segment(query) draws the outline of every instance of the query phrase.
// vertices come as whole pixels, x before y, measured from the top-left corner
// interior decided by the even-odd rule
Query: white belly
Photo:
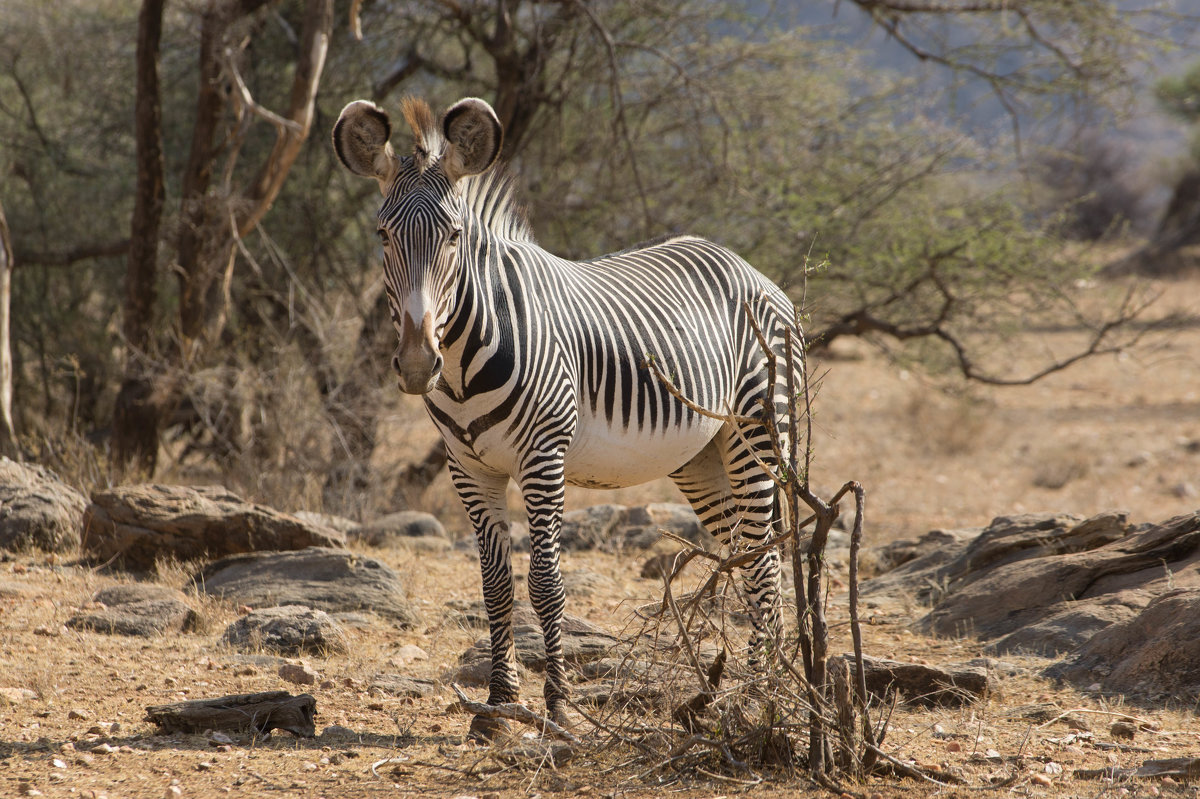
[[[569,484],[593,488],[618,488],[639,484],[668,475],[692,459],[714,437],[721,426],[721,421],[707,418],[695,421],[691,427],[674,427],[652,434],[610,425],[607,419],[581,414],[573,443],[567,450],[565,463],[566,479]]]

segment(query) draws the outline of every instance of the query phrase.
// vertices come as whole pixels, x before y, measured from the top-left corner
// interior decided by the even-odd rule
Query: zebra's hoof
[[[505,720],[497,718],[489,718],[477,715],[473,717],[466,739],[483,744],[490,743],[508,734],[510,729],[508,724]]]

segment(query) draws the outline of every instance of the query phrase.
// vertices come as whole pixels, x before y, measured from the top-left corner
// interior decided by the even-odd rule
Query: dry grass
[[[0,699],[0,796],[18,796],[32,788],[47,796],[162,797],[175,781],[182,796],[474,796],[591,795],[712,797],[742,792],[747,786],[718,777],[633,766],[637,752],[620,746],[599,747],[602,737],[578,717],[576,731],[589,745],[566,765],[506,760],[461,741],[468,719],[445,710],[454,700],[448,687],[428,699],[406,700],[370,694],[369,683],[377,672],[440,678],[480,633],[456,623],[447,605],[479,598],[478,564],[469,552],[433,556],[388,549],[372,553],[399,571],[424,621],[410,631],[379,622],[350,631],[350,653],[308,660],[323,676],[316,686],[292,686],[278,678],[273,660],[250,661],[217,645],[221,632],[238,614],[232,604],[205,599],[197,604],[209,625],[200,633],[145,640],[64,630],[63,623],[99,589],[126,579],[69,565],[54,557],[22,555],[0,564],[0,689],[30,689],[34,699]],[[868,488],[867,545],[940,527],[980,526],[996,515],[1041,509],[1091,514],[1110,507],[1126,507],[1134,521],[1158,520],[1193,509],[1200,500],[1187,489],[1200,473],[1200,354],[1200,328],[1181,324],[1123,357],[1100,358],[1027,389],[973,389],[968,397],[882,361],[870,348],[852,343],[853,356],[830,361],[819,405],[816,477],[832,486],[854,477]],[[970,787],[1002,785],[984,795],[1197,797],[1197,787],[1179,782],[1107,782],[1072,778],[1072,771],[1200,754],[1200,726],[1195,707],[1148,708],[1054,684],[1036,676],[1046,660],[1005,656],[1020,669],[998,675],[999,691],[982,703],[959,710],[894,709],[885,748],[894,755],[964,779]],[[184,699],[281,688],[316,696],[318,730],[336,724],[351,731],[347,737],[240,739],[227,748],[207,735],[158,737],[142,717],[144,707]],[[570,611],[615,632],[641,627],[635,609],[661,599],[661,583],[638,578],[641,562],[631,553],[566,553],[564,569],[598,572],[612,587],[591,597],[570,596]],[[906,623],[922,611],[912,600],[869,601],[862,610],[868,655],[945,664],[984,654],[971,639],[929,639],[911,632]],[[397,398],[386,414],[376,461],[375,511],[387,508],[389,469],[424,450],[434,436],[422,409],[408,398]],[[967,788],[944,790],[910,781],[877,778],[852,789],[881,796],[973,796]],[[572,491],[570,503],[659,501],[677,497],[668,482],[614,493]],[[1073,711],[1090,726],[1090,738],[1060,721],[1047,724],[1022,716],[1020,708],[1037,702]],[[1171,285],[1168,303],[1200,319],[1200,279]],[[424,499],[446,512],[448,528],[465,534],[450,487],[439,482]],[[847,651],[844,592],[836,591],[829,602],[834,653]],[[776,775],[752,791],[757,796],[792,796],[811,787],[801,778]],[[1113,737],[1109,726],[1119,713],[1145,721],[1132,742]],[[182,588],[192,571],[186,565],[162,565],[154,580]],[[540,674],[523,682],[524,696],[540,708]],[[429,657],[410,661],[398,656],[403,644],[418,645]],[[649,710],[645,722],[665,728],[669,721]],[[282,496],[309,503],[308,488]],[[94,467],[79,455],[81,480]],[[1044,342],[1030,341],[1027,352],[1031,360]],[[527,558],[517,557],[516,571],[528,569]],[[395,758],[372,774],[371,763]]]

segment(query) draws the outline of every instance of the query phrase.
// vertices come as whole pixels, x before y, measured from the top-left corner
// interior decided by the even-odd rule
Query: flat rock
[[[440,687],[436,681],[427,679],[394,674],[378,674],[373,677],[368,686],[368,691],[381,693],[391,696],[414,698],[422,698],[434,695]]]
[[[630,507],[611,504],[599,505],[564,513],[559,542],[565,551],[640,549],[649,549],[662,539],[661,531],[666,530],[706,549],[716,549],[716,542],[703,527],[689,506],[676,503],[652,503],[647,505]]]
[[[22,464],[0,456],[0,549],[15,551],[41,550],[51,552],[74,552],[80,544],[80,526],[87,500],[83,495],[60,480],[57,475],[42,466]]]
[[[863,596],[899,592],[914,595],[922,601],[932,604],[1009,564],[1095,549],[1123,538],[1130,532],[1126,513],[1114,510],[1087,519],[1071,514],[1027,514],[996,517],[987,528],[930,532],[916,542],[904,541],[884,547],[877,555],[883,565],[892,560],[900,564],[883,575],[863,582]]]
[[[991,643],[992,652],[1021,650],[1051,656],[1071,651],[1111,624],[1128,620],[1156,597],[1175,587],[1200,587],[1200,511],[1153,525],[1143,525],[1115,537],[1121,525],[1119,514],[1092,518],[1056,534],[1057,524],[1039,528],[1052,542],[1029,555],[1034,548],[1005,549],[993,538],[974,550],[993,555],[980,560],[987,565],[948,579],[948,594],[915,626],[921,631],[941,635],[969,635]],[[959,560],[967,560],[971,547]]]
[[[1186,588],[1169,591],[1153,599],[1137,614],[1113,624],[1094,634],[1072,659],[1049,670],[1051,676],[1060,677],[1081,685],[1099,683],[1104,691],[1129,695],[1144,699],[1166,698],[1185,705],[1194,705],[1200,698],[1200,588]]]
[[[128,584],[110,587],[96,594],[93,600],[105,607],[76,614],[66,621],[68,628],[111,634],[146,637],[151,637],[168,633],[187,632],[197,630],[201,617],[188,605],[181,591],[158,585]]]
[[[288,605],[257,610],[238,619],[226,629],[222,641],[235,649],[252,652],[263,650],[291,656],[306,654],[324,655],[349,651],[344,630],[323,611],[297,605]]]
[[[448,540],[446,530],[439,520],[431,514],[418,511],[406,510],[386,515],[361,525],[354,534],[355,538],[372,546],[387,546],[397,543],[396,539],[415,537],[434,537]]]
[[[84,515],[82,543],[85,554],[95,561],[112,562],[132,570],[149,570],[161,559],[184,561],[211,559],[237,553],[301,549],[313,546],[344,548],[345,537],[331,528],[314,525],[268,507],[247,502],[223,488],[215,486],[199,487],[141,484],[94,492]]]
[[[619,642],[616,637],[579,618],[569,616],[564,621],[562,634],[564,658],[567,665],[577,669],[586,663],[606,657]],[[514,619],[514,639],[518,663],[536,671],[544,671],[546,660],[544,642],[540,625],[524,623]],[[460,656],[460,663],[469,664],[482,662],[490,665],[491,649],[489,636],[479,639]]]
[[[332,529],[348,539],[353,538],[361,526],[359,522],[339,515],[310,511],[295,511],[292,515],[304,522],[319,527],[324,527]]]
[[[332,613],[358,611],[369,611],[404,627],[417,623],[419,616],[405,597],[404,587],[396,573],[379,560],[340,550],[312,547],[294,552],[267,552],[232,556],[208,565],[195,575],[190,582],[204,592],[252,607],[267,607],[291,604],[303,605]]]

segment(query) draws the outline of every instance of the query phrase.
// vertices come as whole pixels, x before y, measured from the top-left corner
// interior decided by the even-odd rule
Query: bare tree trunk
[[[151,332],[156,295],[157,263],[160,225],[165,193],[159,78],[160,49],[164,0],[144,0],[139,16],[137,47],[135,129],[138,170],[125,288],[122,327],[126,345],[125,376],[114,407],[113,460],[119,468],[132,467],[152,475],[156,466],[160,409],[154,399],[154,385],[146,360],[151,348]]]
[[[10,333],[11,293],[11,277],[14,265],[13,250],[11,245],[10,234],[3,208],[0,204],[0,455],[15,457],[19,456],[12,410],[13,378],[13,366]]]

